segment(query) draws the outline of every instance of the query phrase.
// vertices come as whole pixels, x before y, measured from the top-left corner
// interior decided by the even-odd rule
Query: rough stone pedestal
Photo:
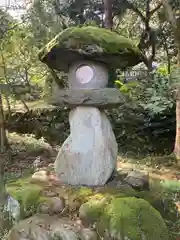
[[[74,108],[70,113],[69,119],[70,125],[70,135],[67,139],[62,146],[56,159],[55,164],[56,173],[58,177],[63,183],[75,185],[85,185],[89,186],[96,185],[104,185],[110,177],[112,173],[116,167],[117,155],[118,150],[116,140],[110,123],[106,115],[97,108],[93,107],[81,107]]]

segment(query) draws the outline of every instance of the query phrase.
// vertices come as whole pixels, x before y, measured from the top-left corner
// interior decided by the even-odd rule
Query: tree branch
[[[153,16],[155,12],[156,12],[161,8],[162,4],[163,3],[159,3],[154,9],[150,11],[150,13],[149,14],[151,18],[152,16],[152,14]]]
[[[150,0],[146,0],[146,18],[149,18],[150,8]]]
[[[127,2],[128,4],[128,8],[132,10],[141,18],[144,23],[146,22],[146,18],[145,17],[138,8],[137,8],[131,3]]]
[[[150,30],[149,22],[150,20],[150,0],[146,0],[146,13],[145,22],[145,26],[146,32],[149,32]]]

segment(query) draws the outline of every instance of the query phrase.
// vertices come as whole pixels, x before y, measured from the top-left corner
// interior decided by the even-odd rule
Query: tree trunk
[[[112,0],[104,0],[104,14],[105,12],[104,26],[105,28],[112,29],[113,27],[113,23],[112,8]]]
[[[174,153],[176,157],[177,160],[180,160],[180,91],[179,89],[177,93],[178,96],[177,96],[179,99],[176,100],[176,136],[174,149]]]
[[[8,114],[10,117],[12,112],[11,111],[11,107],[10,103],[9,98],[6,93],[4,96],[5,98],[8,110]]]
[[[4,179],[4,166],[3,168],[4,162],[4,154],[1,154],[0,152],[0,236],[2,236],[5,229],[4,230],[4,226],[6,219],[4,209],[6,202],[6,193]]]
[[[176,136],[174,149],[174,153],[176,157],[177,160],[180,160],[180,86],[177,86],[176,89]],[[180,42],[177,43],[178,47],[178,54],[177,58],[178,62],[177,67],[180,72],[180,68]],[[178,76],[180,75],[179,73]]]
[[[4,180],[4,163],[5,153],[7,145],[7,141],[5,129],[4,124],[4,118],[2,102],[2,95],[0,95],[0,234],[2,234],[4,230],[4,225],[7,219],[6,219],[4,211],[4,207],[6,202],[6,194]]]
[[[180,70],[180,38],[179,29],[180,25],[176,17],[169,1],[170,0],[163,0],[162,3],[166,12],[167,18],[169,22],[171,25],[173,32],[176,45],[178,51],[177,56],[177,68],[179,72]],[[177,160],[180,160],[180,85],[179,87],[176,83],[176,136],[174,149],[174,153],[176,157]],[[179,77],[179,74],[178,75]],[[177,80],[176,81],[177,83]]]
[[[3,107],[2,102],[2,96],[0,93],[0,151],[1,153],[5,152],[6,148],[7,150],[8,143],[5,130],[4,115]],[[1,167],[1,160],[0,162],[0,169]]]
[[[29,79],[28,68],[26,66],[24,69],[25,74],[25,78],[26,84],[29,88],[30,90],[30,83]]]

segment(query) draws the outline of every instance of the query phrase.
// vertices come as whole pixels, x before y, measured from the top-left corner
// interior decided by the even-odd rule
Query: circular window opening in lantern
[[[90,82],[93,78],[94,74],[93,70],[90,66],[86,65],[81,66],[83,65],[81,65],[76,71],[76,77],[78,81],[82,84],[85,84]]]

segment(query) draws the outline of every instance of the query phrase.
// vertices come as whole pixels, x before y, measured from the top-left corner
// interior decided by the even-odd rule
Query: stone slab
[[[70,107],[83,106],[91,106],[100,108],[104,108],[115,107],[118,105],[123,104],[125,103],[125,99],[122,94],[118,89],[114,88],[104,88],[102,89],[66,89],[60,90],[56,89],[56,91],[47,99],[48,103],[52,105],[59,106],[66,105]]]
[[[70,123],[70,136],[66,140],[62,146],[58,154],[57,158],[55,162],[55,169],[57,176],[61,182],[68,184],[75,185],[80,185],[93,186],[104,185],[108,180],[116,167],[118,149],[115,137],[110,123],[105,113],[96,108],[92,107],[77,107],[71,111],[69,119]]]

